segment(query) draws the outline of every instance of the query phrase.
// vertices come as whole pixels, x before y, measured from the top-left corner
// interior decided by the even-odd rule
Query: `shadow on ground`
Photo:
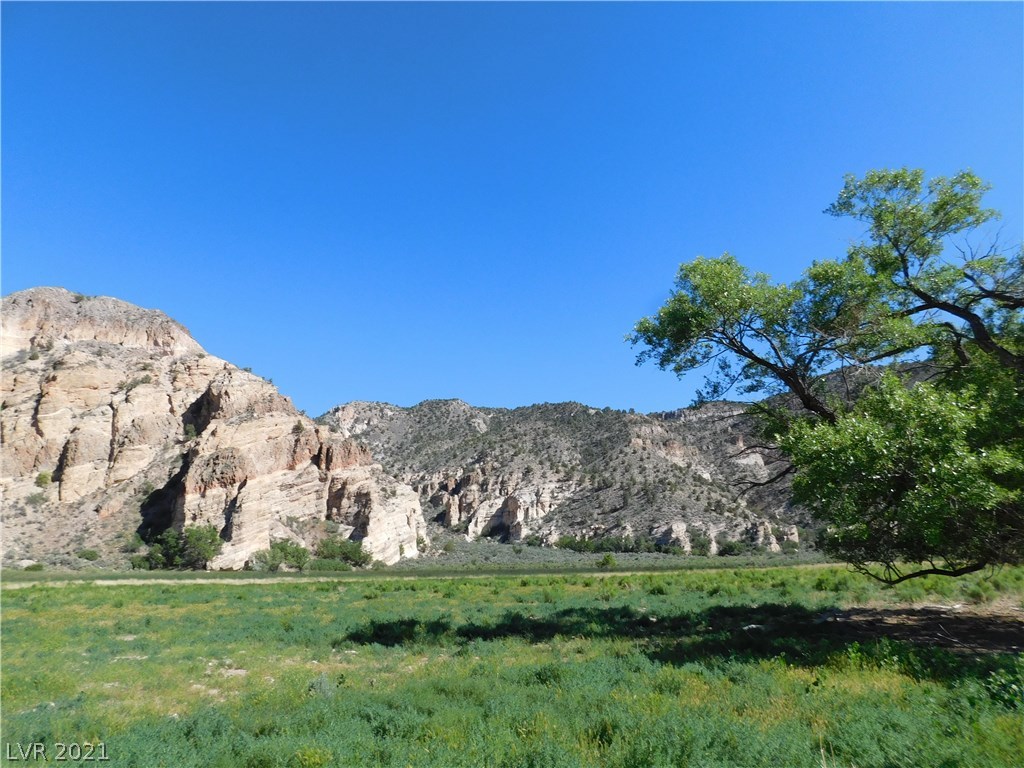
[[[649,657],[662,663],[682,664],[715,658],[748,660],[781,657],[790,663],[805,666],[822,666],[854,645],[867,658],[881,654],[894,658],[917,677],[946,680],[980,676],[1008,664],[1024,643],[1024,621],[1014,616],[954,612],[943,608],[815,609],[786,604],[765,604],[753,606],[716,606],[670,616],[647,615],[628,607],[593,607],[564,609],[541,615],[509,610],[494,622],[453,624],[448,618],[374,620],[350,632],[341,641],[388,646],[458,644],[479,640],[518,638],[534,643],[565,637],[634,639]]]

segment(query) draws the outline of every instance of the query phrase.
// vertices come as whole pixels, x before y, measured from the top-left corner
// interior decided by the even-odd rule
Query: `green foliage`
[[[40,488],[45,488],[51,484],[52,478],[52,473],[48,471],[41,471],[37,476],[35,480],[35,485]]]
[[[911,586],[929,603],[959,601],[959,589],[987,582],[979,573],[961,580],[924,579],[889,590],[840,566],[819,568],[735,569],[632,575],[396,580],[358,574],[336,581],[233,584],[208,573],[180,584],[100,586],[87,582],[4,592],[3,738],[17,744],[55,736],[82,742],[101,734],[114,765],[188,768],[310,765],[444,768],[544,766],[548,768],[678,766],[821,768],[823,745],[831,766],[1016,766],[1024,745],[1020,724],[1022,668],[1019,653],[978,654],[857,633],[850,637],[847,623],[818,621],[855,600],[892,612]],[[999,597],[1018,602],[1024,595],[1024,569],[1006,568],[989,581]],[[816,593],[812,585],[822,576],[848,579],[847,588]],[[1012,644],[1015,620],[990,615],[974,619],[1003,628]],[[971,641],[951,614],[942,619],[950,637]]]
[[[579,537],[571,535],[560,536],[556,543],[556,547],[583,553],[605,552],[626,553],[647,553],[682,554],[682,549],[675,546],[660,544],[651,537],[647,536],[625,536],[621,537],[613,536],[606,536],[591,538]]]
[[[130,532],[123,535],[120,551],[124,553],[132,553],[137,552],[140,548],[144,546],[144,542],[141,536],[138,532]]]
[[[271,544],[270,549],[255,553],[253,557],[253,569],[258,571],[277,572],[283,564],[295,570],[302,570],[310,560],[310,552],[297,543],[290,541],[279,541]]]
[[[150,570],[151,566],[151,560],[148,555],[140,554],[130,556],[129,561],[130,567],[134,570]]]
[[[363,550],[360,541],[355,541],[335,536],[323,539],[317,546],[316,553],[318,558],[326,560],[339,560],[358,567],[368,566],[372,561],[372,556]]]
[[[43,563],[36,562],[28,565],[22,570],[29,572],[36,572],[43,571],[45,567]]]
[[[303,434],[306,428],[302,421],[298,419],[292,429],[292,434],[297,436]]]
[[[713,366],[697,399],[720,398],[736,387],[741,394],[789,394],[789,399],[758,405],[767,439],[782,447],[763,450],[772,460],[792,459],[776,477],[797,471],[796,496],[831,528],[825,542],[828,551],[869,572],[872,562],[884,566],[880,577],[891,582],[932,573],[958,575],[996,563],[1016,563],[1024,559],[1024,261],[1024,250],[977,249],[967,237],[998,214],[980,205],[987,186],[968,171],[925,183],[923,171],[871,171],[862,180],[849,175],[829,213],[868,224],[867,241],[852,245],[844,260],[816,262],[793,284],[771,284],[765,275],[751,273],[729,254],[716,259],[699,258],[680,267],[673,294],[657,314],[639,321],[630,340],[645,347],[637,361],[651,360],[678,375]],[[891,365],[903,378],[879,381],[879,363]],[[904,572],[901,561],[929,566]],[[956,257],[948,257],[947,246],[956,235]]]
[[[1010,709],[1024,710],[1024,655],[1018,655],[1014,664],[1010,667],[991,671],[984,683],[986,689],[993,700]]]
[[[36,492],[26,497],[26,502],[32,506],[36,507],[42,505],[47,501],[47,495],[43,492]]]
[[[76,555],[81,559],[89,561],[95,561],[100,558],[100,554],[96,550],[92,549],[84,549],[77,552]]]
[[[606,570],[615,568],[619,565],[616,559],[610,552],[604,554],[597,564],[597,567]]]
[[[344,560],[338,559],[327,559],[317,558],[309,561],[304,570],[309,571],[339,572],[352,571],[352,565]]]
[[[296,751],[289,760],[289,768],[322,768],[332,764],[333,754],[328,750],[315,747],[305,747]]]
[[[718,556],[737,556],[747,554],[751,551],[751,546],[744,542],[734,540],[722,539],[718,539]]]
[[[699,531],[690,532],[691,554],[695,556],[709,556],[711,548],[711,539],[707,536]]]
[[[1021,525],[1011,517],[1022,502],[1020,478],[1024,478],[1024,453],[1005,443],[979,447],[979,438],[990,429],[984,424],[991,416],[990,392],[963,390],[955,395],[924,382],[909,388],[890,373],[833,425],[798,422],[781,442],[801,469],[793,483],[795,499],[835,526],[825,536],[824,548],[862,567],[871,561],[894,562],[902,559],[919,562],[942,558],[950,569],[986,561],[1013,562],[1023,550]]]
[[[197,430],[194,424],[190,423],[185,425],[184,430],[184,436],[186,441],[191,441],[197,437]]]
[[[150,546],[146,559],[150,569],[202,570],[218,554],[223,544],[216,526],[212,525],[187,526],[183,533],[171,527],[159,535]]]

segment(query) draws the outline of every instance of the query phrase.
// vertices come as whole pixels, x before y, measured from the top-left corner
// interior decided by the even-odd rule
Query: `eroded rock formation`
[[[513,542],[531,538],[551,545],[564,535],[588,538],[646,536],[660,544],[691,552],[697,535],[715,555],[719,541],[737,541],[777,552],[784,540],[797,540],[796,522],[807,522],[790,504],[786,485],[768,486],[740,496],[745,483],[762,483],[773,471],[759,452],[748,447],[755,428],[742,403],[716,403],[667,413],[644,415],[569,403],[537,405],[512,410],[475,408],[457,400],[425,402],[408,409],[379,403],[347,403],[317,419],[342,436],[360,440],[384,467],[417,490],[427,517],[472,539],[484,536]]]
[[[384,563],[417,556],[417,538],[425,535],[417,493],[385,474],[364,448],[311,422],[266,380],[205,353],[183,327],[160,312],[142,309],[115,299],[83,297],[58,288],[38,288],[3,298],[3,408],[0,418],[1,455],[0,486],[4,496],[4,561],[64,557],[84,548],[98,549],[115,562],[121,545],[137,529],[213,524],[225,543],[212,568],[239,568],[273,541],[290,538],[312,548],[331,523]]]

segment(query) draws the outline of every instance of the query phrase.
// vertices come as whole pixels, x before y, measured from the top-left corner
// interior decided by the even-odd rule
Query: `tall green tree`
[[[865,223],[865,239],[851,247],[843,259],[813,262],[800,280],[784,285],[746,269],[733,256],[697,259],[680,267],[673,293],[657,314],[639,321],[630,340],[643,348],[637,363],[651,360],[681,376],[701,368],[709,372],[697,400],[722,398],[732,391],[748,396],[789,395],[758,405],[769,441],[762,447],[781,467],[768,483],[795,472],[794,496],[831,527],[824,546],[867,573],[892,583],[927,574],[955,575],[1024,559],[1024,253],[1019,246],[1007,250],[991,239],[983,249],[976,242],[998,213],[981,205],[987,186],[969,171],[925,183],[922,170],[874,171],[859,179],[850,175],[827,213]]]

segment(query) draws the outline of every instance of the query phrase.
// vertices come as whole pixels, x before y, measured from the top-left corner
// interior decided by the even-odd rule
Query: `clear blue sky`
[[[987,201],[1004,212],[1003,239],[1021,240],[1024,92],[1021,3],[691,4],[71,4],[2,3],[2,291],[52,284],[163,310],[187,326],[208,351],[268,377],[312,415],[354,398],[411,405],[423,399],[457,397],[477,405],[509,406],[569,400],[652,412],[688,404],[700,377],[680,381],[654,367],[636,368],[624,334],[666,299],[680,261],[726,251],[780,279],[792,279],[814,258],[841,256],[856,230],[823,214],[848,173],[907,165],[945,176],[968,166],[995,186]]]

